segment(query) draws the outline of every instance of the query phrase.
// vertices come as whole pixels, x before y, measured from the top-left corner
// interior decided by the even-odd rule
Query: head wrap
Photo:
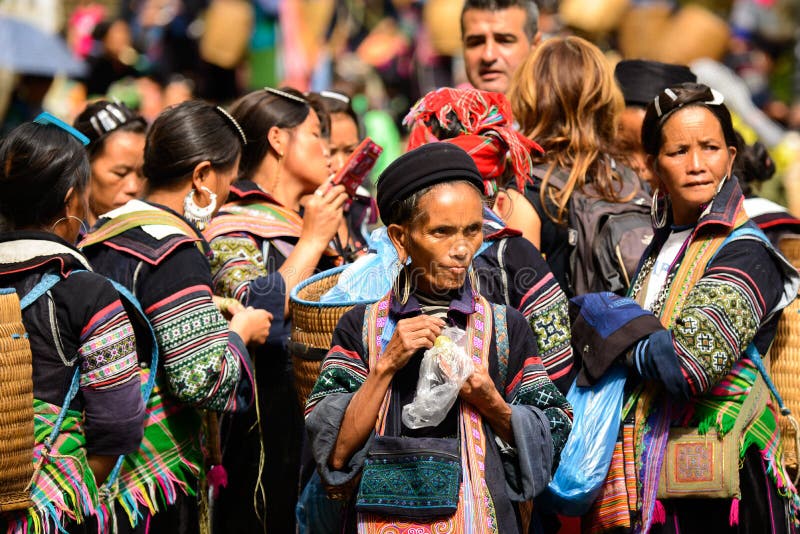
[[[461,146],[473,159],[484,180],[484,193],[491,196],[496,191],[496,179],[504,174],[508,161],[512,166],[517,186],[522,189],[527,181],[532,181],[531,150],[543,151],[539,145],[514,129],[511,106],[503,94],[468,88],[462,89],[442,88],[426,94],[410,111],[403,122],[410,130],[408,145],[409,150],[428,143],[443,141]]]
[[[615,76],[623,94],[626,106],[640,106],[645,107],[665,88],[687,82],[697,82],[696,75],[685,65],[670,64],[647,60],[622,60],[615,66]]]
[[[483,192],[483,180],[472,158],[460,147],[447,143],[434,143],[421,146],[402,155],[385,168],[378,179],[376,198],[382,221],[386,224],[392,205],[425,188],[439,183],[464,180],[475,186],[478,191]]]

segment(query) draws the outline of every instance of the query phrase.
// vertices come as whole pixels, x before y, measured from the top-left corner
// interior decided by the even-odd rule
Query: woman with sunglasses
[[[244,305],[272,311],[273,319],[270,334],[256,368],[257,398],[255,409],[245,416],[226,418],[222,425],[224,437],[231,445],[225,450],[224,462],[230,483],[215,507],[215,526],[223,531],[262,531],[265,523],[268,531],[289,532],[294,530],[294,511],[303,427],[302,413],[296,401],[291,361],[285,346],[290,332],[290,322],[284,313],[292,288],[319,269],[330,268],[340,261],[340,256],[329,246],[342,220],[346,194],[343,186],[332,187],[327,182],[330,176],[329,157],[319,114],[309,100],[296,90],[267,88],[246,95],[232,104],[231,113],[240,124],[248,142],[242,154],[238,181],[232,185],[229,201],[204,231],[214,253],[211,262],[215,294],[237,299]],[[254,510],[254,491],[267,497],[256,500],[258,509]],[[262,453],[269,463],[265,466],[261,459]]]
[[[91,227],[100,216],[125,204],[130,200],[141,197],[145,184],[142,168],[144,159],[145,136],[147,125],[143,117],[134,112],[122,103],[101,100],[88,105],[75,121],[74,126],[90,140],[87,150],[91,167],[91,175],[89,191],[89,208],[86,221]]]

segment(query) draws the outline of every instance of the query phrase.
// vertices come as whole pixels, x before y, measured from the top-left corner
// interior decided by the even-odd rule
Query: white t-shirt
[[[685,242],[689,237],[694,229],[693,227],[684,230],[674,231],[671,233],[662,247],[656,259],[652,269],[647,289],[644,308],[650,310],[667,279],[669,270]]]

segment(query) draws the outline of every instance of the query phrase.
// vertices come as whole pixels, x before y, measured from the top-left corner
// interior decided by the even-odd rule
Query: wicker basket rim
[[[318,301],[312,301],[299,298],[298,295],[301,290],[312,284],[341,273],[349,266],[349,264],[340,266],[315,274],[294,287],[290,294],[290,300],[292,304],[304,305],[314,308],[333,308],[349,306],[354,306],[362,304],[369,304],[374,302],[378,299],[366,299],[336,303],[322,303]]]

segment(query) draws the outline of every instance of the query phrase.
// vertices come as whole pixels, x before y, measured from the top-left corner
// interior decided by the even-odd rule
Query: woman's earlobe
[[[401,262],[405,262],[408,257],[406,239],[407,241],[406,233],[403,227],[397,224],[390,224],[387,228],[387,235],[397,251],[398,257]]]
[[[269,143],[271,148],[282,158],[284,155],[284,148],[283,146],[284,142],[282,138],[282,129],[276,126],[272,126],[269,130],[267,134],[267,139]]]
[[[210,161],[202,161],[196,165],[194,169],[192,174],[192,178],[193,188],[198,189],[208,180],[213,169]]]

